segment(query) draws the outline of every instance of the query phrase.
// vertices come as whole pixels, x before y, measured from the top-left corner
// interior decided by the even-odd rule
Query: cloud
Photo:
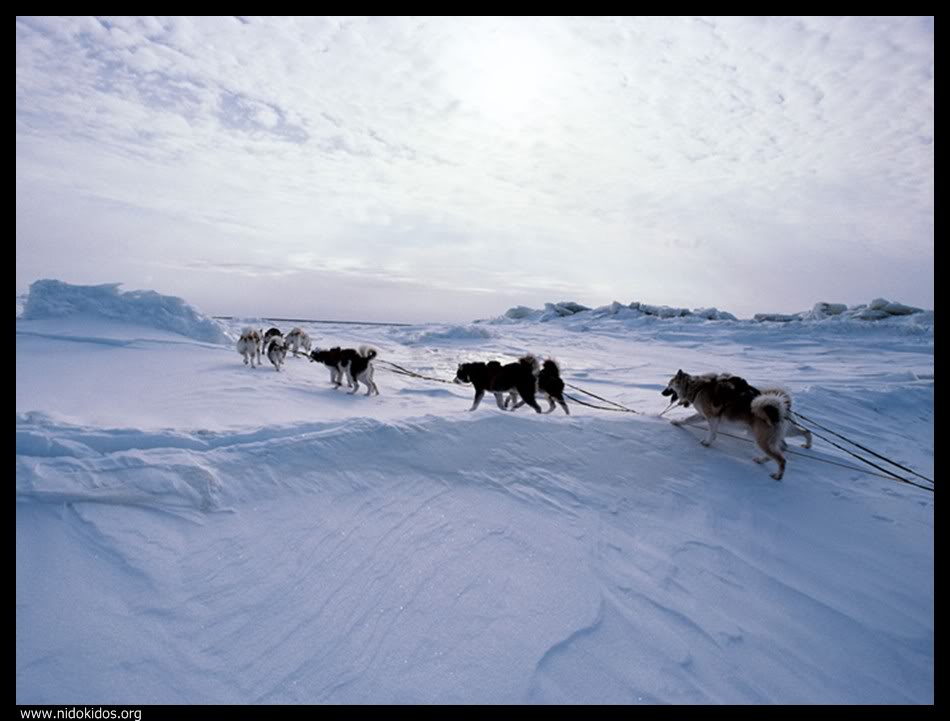
[[[746,263],[800,268],[796,286],[832,300],[842,271],[852,265],[893,270],[904,283],[890,294],[918,305],[933,306],[934,111],[932,18],[369,18],[17,18],[17,238],[38,234],[19,224],[41,216],[45,197],[63,198],[77,243],[107,266],[117,254],[85,238],[115,238],[130,225],[128,209],[137,209],[150,225],[134,246],[141,263],[168,257],[170,232],[189,234],[174,246],[183,264],[194,254],[221,268],[248,262],[293,271],[302,256],[320,260],[309,266],[345,277],[396,278],[422,286],[523,291],[536,306],[558,290],[598,305],[596,294],[666,303],[724,304],[719,293],[744,286],[732,310],[760,310],[756,296],[772,291],[768,279],[731,277]],[[29,243],[18,243],[18,269],[43,265]],[[801,304],[789,291],[774,310],[800,310]],[[859,286],[855,303],[884,291]],[[458,311],[481,317],[490,313],[475,307]],[[867,274],[868,284],[888,274]]]

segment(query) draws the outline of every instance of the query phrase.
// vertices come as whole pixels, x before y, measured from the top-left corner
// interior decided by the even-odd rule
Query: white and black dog
[[[284,339],[273,335],[266,347],[266,355],[275,368],[278,373],[285,360],[287,349]]]
[[[783,478],[786,462],[783,453],[786,435],[800,435],[805,437],[804,448],[811,448],[812,437],[809,431],[795,424],[790,418],[791,398],[788,392],[779,388],[757,389],[740,377],[727,374],[710,374],[691,376],[680,369],[661,393],[679,405],[695,407],[697,413],[685,419],[673,421],[673,425],[681,425],[704,419],[708,422],[708,436],[700,442],[707,447],[716,439],[719,423],[723,420],[744,424],[752,430],[758,445],[766,455],[754,459],[759,463],[767,462],[771,458],[778,463],[778,471],[771,476],[776,480]]]
[[[373,379],[374,371],[372,360],[378,355],[376,350],[366,346],[360,346],[359,350],[345,349],[341,351],[343,368],[346,372],[352,387],[350,394],[355,394],[359,389],[359,382],[362,381],[367,387],[367,396],[372,394],[379,395],[379,391]]]
[[[341,387],[344,371],[346,374],[348,387],[352,388],[350,394],[355,394],[359,389],[359,382],[363,382],[367,387],[367,396],[372,394],[379,395],[379,390],[374,381],[374,371],[372,360],[378,355],[376,350],[362,345],[358,350],[336,347],[324,350],[318,349],[310,353],[310,362],[320,362],[329,368],[331,373],[331,382],[337,387]]]
[[[503,410],[507,409],[506,392],[518,396],[539,413],[543,413],[535,398],[537,376],[539,372],[539,364],[535,356],[527,355],[517,362],[504,365],[497,361],[464,363],[459,364],[454,382],[460,384],[472,384],[475,389],[474,401],[470,411],[474,411],[480,403],[485,393],[489,391],[495,395],[497,406]]]
[[[303,349],[309,355],[312,345],[310,336],[299,327],[295,327],[284,337],[289,350],[296,356],[298,355],[300,350]]]
[[[256,357],[257,365],[261,365],[261,350],[262,340],[260,332],[252,328],[244,328],[240,337],[237,343],[237,352],[243,356],[245,365],[249,365],[254,369]]]
[[[272,339],[277,338],[283,339],[283,334],[277,327],[271,327],[265,332],[262,328],[259,332],[262,339],[263,349],[265,353],[268,345]]]
[[[536,390],[539,395],[547,398],[550,405],[549,409],[544,413],[549,413],[555,410],[555,402],[561,406],[566,414],[571,415],[563,395],[565,386],[560,376],[560,369],[555,360],[548,358],[542,364],[536,380]],[[520,400],[516,390],[510,394],[506,404],[512,404],[512,411],[525,404],[525,400]]]
[[[342,350],[339,346],[328,349],[318,349],[311,352],[309,356],[311,362],[318,362],[323,364],[330,370],[331,378],[331,382],[336,388],[341,387],[344,373]],[[348,388],[353,386],[347,377]]]

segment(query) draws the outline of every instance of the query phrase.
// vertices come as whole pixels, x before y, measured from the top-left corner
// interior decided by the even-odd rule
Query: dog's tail
[[[774,388],[764,390],[750,402],[753,415],[767,421],[770,425],[775,426],[785,421],[791,408],[791,396],[783,389]]]
[[[544,361],[542,365],[542,369],[546,374],[555,376],[560,377],[560,368],[557,362],[553,358],[549,358]]]
[[[371,347],[365,346],[360,346],[358,351],[359,355],[369,360],[374,359],[378,354],[377,350]]]
[[[520,364],[529,368],[531,372],[534,376],[538,376],[540,372],[540,364],[537,358],[533,354],[528,354],[519,359]]]

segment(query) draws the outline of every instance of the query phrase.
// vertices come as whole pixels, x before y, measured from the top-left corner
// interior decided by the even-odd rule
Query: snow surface
[[[525,350],[555,356],[568,382],[644,412],[634,416],[571,405],[572,415],[502,412],[488,400],[470,414],[471,388],[398,376],[377,363],[380,397],[351,396],[330,387],[328,370],[289,356],[283,370],[246,368],[233,347],[168,331],[205,325],[187,306],[149,293],[117,312],[114,285],[84,290],[45,285],[40,307],[31,298],[16,325],[16,703],[411,702],[545,703],[934,703],[934,494],[850,468],[854,461],[822,441],[790,460],[782,483],[751,461],[753,446],[726,436],[707,449],[698,443],[702,431],[672,427],[659,392],[676,369],[737,372],[755,383],[780,382],[790,389],[801,412],[933,478],[934,324],[897,322],[752,323],[581,311],[554,321],[396,327],[302,323],[316,346],[372,344],[383,359],[448,381],[461,360],[514,358]],[[206,337],[239,331],[238,321]],[[34,312],[73,306],[82,313]]]

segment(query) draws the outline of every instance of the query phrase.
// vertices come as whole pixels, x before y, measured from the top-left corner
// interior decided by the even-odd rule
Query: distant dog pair
[[[237,343],[237,351],[244,357],[244,364],[255,368],[255,359],[259,367],[261,362],[262,351],[272,363],[278,372],[285,359],[287,349],[279,329],[272,328],[265,332],[245,327]]]
[[[471,412],[477,408],[486,392],[492,392],[495,396],[498,407],[507,411],[509,404],[513,411],[526,403],[539,413],[543,413],[535,398],[537,394],[547,397],[550,405],[548,413],[554,410],[556,401],[568,415],[570,413],[563,396],[564,386],[557,363],[549,358],[542,364],[532,355],[526,355],[517,362],[504,365],[496,361],[459,364],[454,382],[460,384],[472,384],[476,390]]]
[[[367,396],[374,394],[379,395],[379,391],[373,379],[373,366],[371,361],[378,355],[376,350],[362,345],[358,350],[336,347],[324,350],[318,349],[309,354],[311,362],[320,362],[330,369],[332,383],[337,387],[341,387],[344,371],[346,374],[348,387],[352,388],[349,394],[354,394],[358,391],[360,380],[367,386]]]
[[[787,463],[783,454],[786,436],[796,435],[805,436],[804,448],[811,448],[812,436],[810,432],[791,421],[791,397],[785,389],[773,388],[759,390],[740,377],[727,374],[710,374],[691,376],[680,369],[661,393],[671,398],[671,402],[686,407],[693,406],[698,412],[685,419],[673,421],[673,425],[681,425],[704,419],[708,422],[708,436],[700,442],[707,447],[715,440],[720,422],[724,420],[744,424],[752,430],[758,445],[766,455],[753,459],[758,463],[766,463],[770,458],[778,462],[778,471],[771,476],[776,480],[781,480]]]

